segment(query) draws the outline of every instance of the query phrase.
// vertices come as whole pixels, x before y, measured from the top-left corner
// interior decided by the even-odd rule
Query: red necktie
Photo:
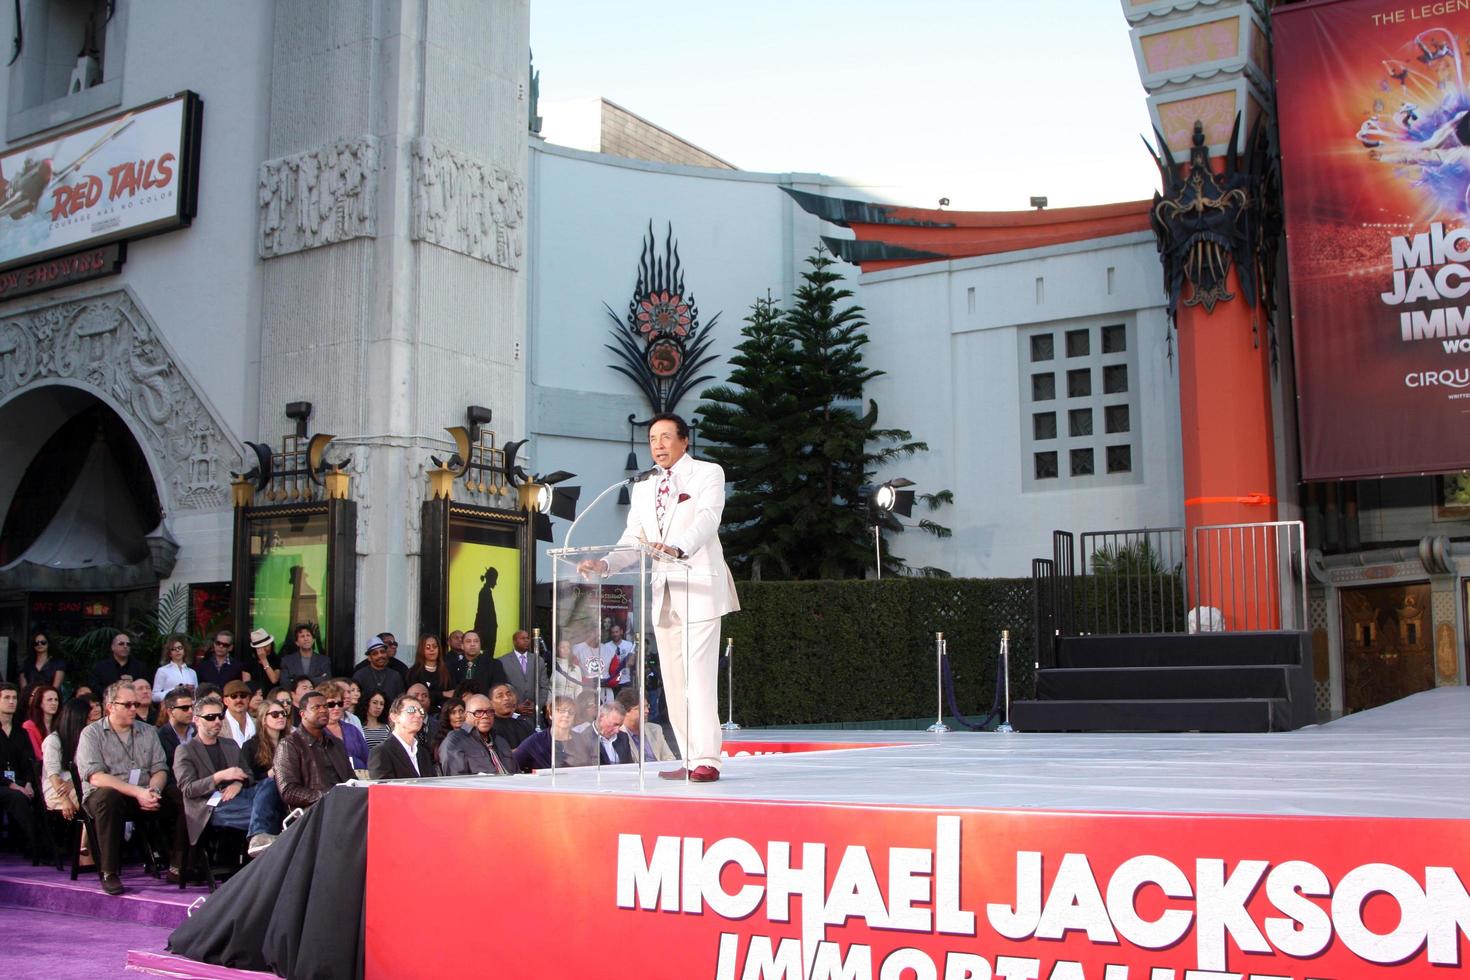
[[[668,504],[671,494],[670,471],[664,470],[657,488],[656,497],[656,516],[661,534],[663,532],[668,508]]]

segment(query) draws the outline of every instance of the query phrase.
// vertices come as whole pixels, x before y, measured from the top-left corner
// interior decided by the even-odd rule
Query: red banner
[[[1376,0],[1345,0],[1340,3],[1277,7],[1272,13],[1303,474],[1313,480],[1454,471],[1470,467],[1470,228],[1470,28],[1470,2],[1395,3]]]
[[[1448,975],[1463,963],[1470,926],[1470,825],[1462,821],[1031,812],[752,802],[381,785],[370,788],[365,965],[367,978],[437,978],[478,974],[538,977],[635,976],[641,979],[874,978],[905,980],[1220,980],[1243,977],[1356,980]]]

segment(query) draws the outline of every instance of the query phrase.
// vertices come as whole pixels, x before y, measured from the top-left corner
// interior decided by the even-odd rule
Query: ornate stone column
[[[358,501],[358,636],[390,628],[410,642],[417,627],[419,473],[428,454],[446,446],[437,434],[471,404],[489,406],[503,432],[524,429],[524,183],[527,161],[528,0],[299,0],[275,5],[269,157],[259,168],[258,252],[265,263],[261,361],[260,432],[272,432],[285,402],[305,398],[316,405],[316,422],[352,455],[353,495]]]

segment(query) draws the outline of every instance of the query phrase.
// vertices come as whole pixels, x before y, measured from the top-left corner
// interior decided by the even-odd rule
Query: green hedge
[[[1012,700],[1028,697],[1034,688],[1031,581],[1027,579],[902,579],[738,583],[742,611],[724,618],[722,636],[735,639],[735,721],[746,727],[935,717],[935,631],[945,632],[959,709],[972,719],[986,714],[993,700],[1001,629],[1010,629]],[[725,682],[721,677],[721,719],[727,717]]]

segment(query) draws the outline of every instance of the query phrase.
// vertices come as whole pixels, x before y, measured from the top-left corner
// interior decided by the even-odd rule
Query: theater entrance
[[[143,449],[118,413],[94,395],[74,387],[55,385],[28,391],[0,408],[0,454],[15,463],[0,478],[0,636],[5,640],[5,674],[12,678],[29,652],[31,634],[44,629],[58,639],[79,636],[91,630],[121,626],[156,603],[158,581],[170,569],[178,547],[162,528],[162,511],[154,477]]]
[[[1340,592],[1344,659],[1344,708],[1347,713],[1373,708],[1435,686],[1430,583],[1421,582],[1347,589]]]

